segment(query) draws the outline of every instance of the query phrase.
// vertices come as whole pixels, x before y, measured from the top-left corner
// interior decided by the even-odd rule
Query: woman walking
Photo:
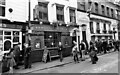
[[[13,73],[13,66],[17,65],[16,64],[14,57],[13,50],[15,49],[11,48],[10,51],[6,57],[8,60],[7,67],[9,67],[10,68],[9,73]]]

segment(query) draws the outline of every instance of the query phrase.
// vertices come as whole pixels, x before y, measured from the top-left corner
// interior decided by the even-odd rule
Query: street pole
[[[30,0],[29,0],[28,11],[28,45],[31,46],[31,39],[29,38],[31,38],[30,34],[31,28],[30,29],[31,25],[30,19],[31,17],[31,12],[30,14],[31,10],[30,11],[31,6],[30,8],[31,4]]]

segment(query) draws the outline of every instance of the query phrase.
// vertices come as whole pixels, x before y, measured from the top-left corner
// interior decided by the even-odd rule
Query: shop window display
[[[58,43],[59,43],[61,37],[61,33],[57,32],[45,32],[44,38],[45,40],[45,46],[50,47],[58,47]]]

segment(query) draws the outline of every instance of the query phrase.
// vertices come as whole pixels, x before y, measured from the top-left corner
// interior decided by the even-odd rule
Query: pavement
[[[72,56],[68,56],[70,57],[65,57],[61,63],[59,59],[55,60],[52,61],[47,63],[41,62],[37,62],[32,64],[32,68],[28,69],[24,69],[24,67],[22,66],[20,66],[20,69],[16,70],[14,70],[14,73],[31,73],[35,71],[43,70],[52,68],[65,65],[68,64],[75,62],[74,61]],[[89,55],[86,55],[85,58],[88,59],[89,57]],[[101,55],[103,55],[103,52],[102,54],[98,54],[98,56]],[[109,53],[114,52],[112,51],[110,52]],[[82,62],[81,60],[80,62]],[[108,53],[107,53],[107,54],[108,54]]]

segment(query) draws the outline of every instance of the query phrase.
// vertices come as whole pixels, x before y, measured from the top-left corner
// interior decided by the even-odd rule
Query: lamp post
[[[30,0],[29,0],[28,13],[28,45],[31,46],[31,38],[30,34],[32,33],[31,26],[31,21],[30,23],[31,14],[30,16],[31,12],[30,14],[31,9],[30,11],[31,6],[30,8],[31,3]]]

